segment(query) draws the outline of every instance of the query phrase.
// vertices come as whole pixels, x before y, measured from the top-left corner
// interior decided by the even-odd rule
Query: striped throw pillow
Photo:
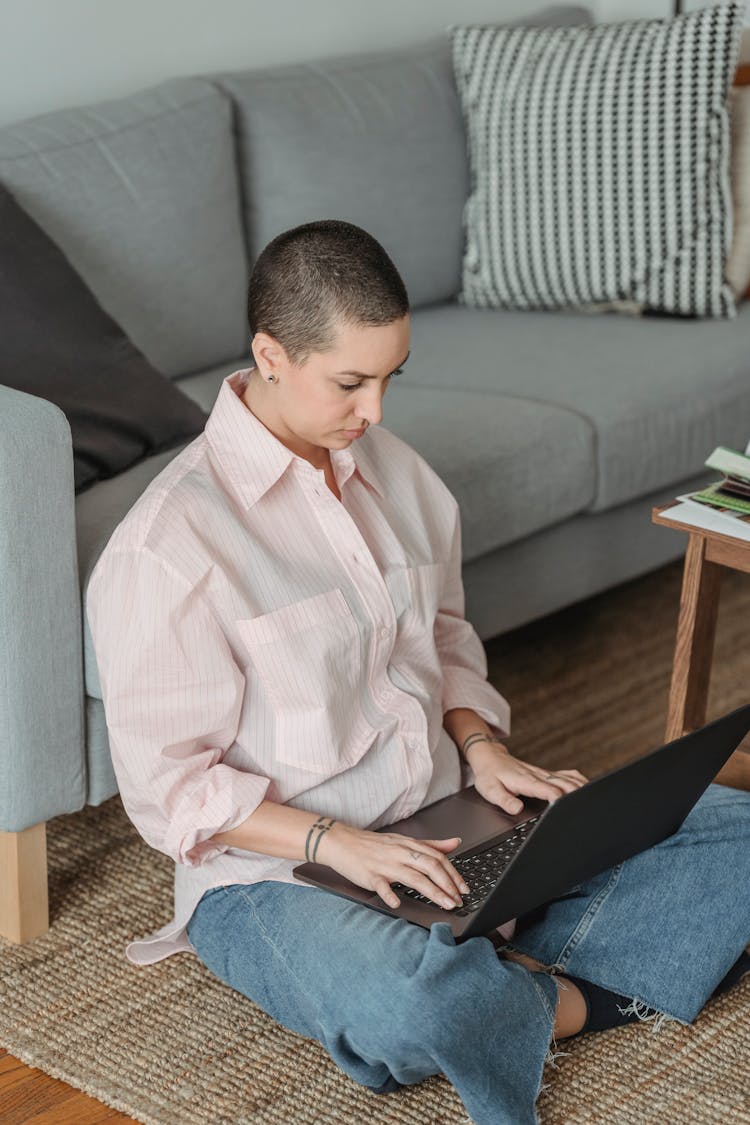
[[[727,98],[737,60],[745,2],[721,3],[671,20],[643,20],[589,27],[451,26],[454,72],[464,115],[472,182],[464,213],[465,239],[460,304],[518,309],[603,308],[639,309],[657,315],[735,318],[735,296],[723,270],[732,235]]]
[[[730,93],[730,122],[732,141],[731,146],[730,171],[733,205],[733,232],[732,243],[726,266],[726,275],[738,302],[749,296],[750,276],[750,84],[739,84],[735,76],[735,84]]]

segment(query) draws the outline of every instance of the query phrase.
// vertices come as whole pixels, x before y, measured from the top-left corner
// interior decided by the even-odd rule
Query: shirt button
[[[382,626],[379,631],[380,637],[384,638],[388,637],[390,631],[387,626]]]

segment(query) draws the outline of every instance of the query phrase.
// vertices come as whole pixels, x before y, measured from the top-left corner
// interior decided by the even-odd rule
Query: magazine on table
[[[675,504],[659,513],[662,519],[715,532],[750,542],[750,523],[737,513],[725,514],[714,507],[693,501],[688,495],[676,499]]]

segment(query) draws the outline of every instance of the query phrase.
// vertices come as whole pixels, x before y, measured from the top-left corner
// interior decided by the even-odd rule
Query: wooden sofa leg
[[[49,927],[46,839],[46,824],[42,822],[19,832],[0,832],[0,936],[14,943],[25,943],[45,933]]]

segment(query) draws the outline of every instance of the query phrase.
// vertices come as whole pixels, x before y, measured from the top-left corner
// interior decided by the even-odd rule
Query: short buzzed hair
[[[259,331],[267,332],[283,346],[292,365],[302,366],[311,354],[332,350],[336,344],[336,325],[343,323],[361,326],[381,326],[402,318],[409,312],[408,295],[402,279],[392,260],[377,240],[362,228],[341,220],[320,220],[302,225],[282,233],[269,242],[257,259],[250,278],[248,290],[248,319],[252,337]]]

